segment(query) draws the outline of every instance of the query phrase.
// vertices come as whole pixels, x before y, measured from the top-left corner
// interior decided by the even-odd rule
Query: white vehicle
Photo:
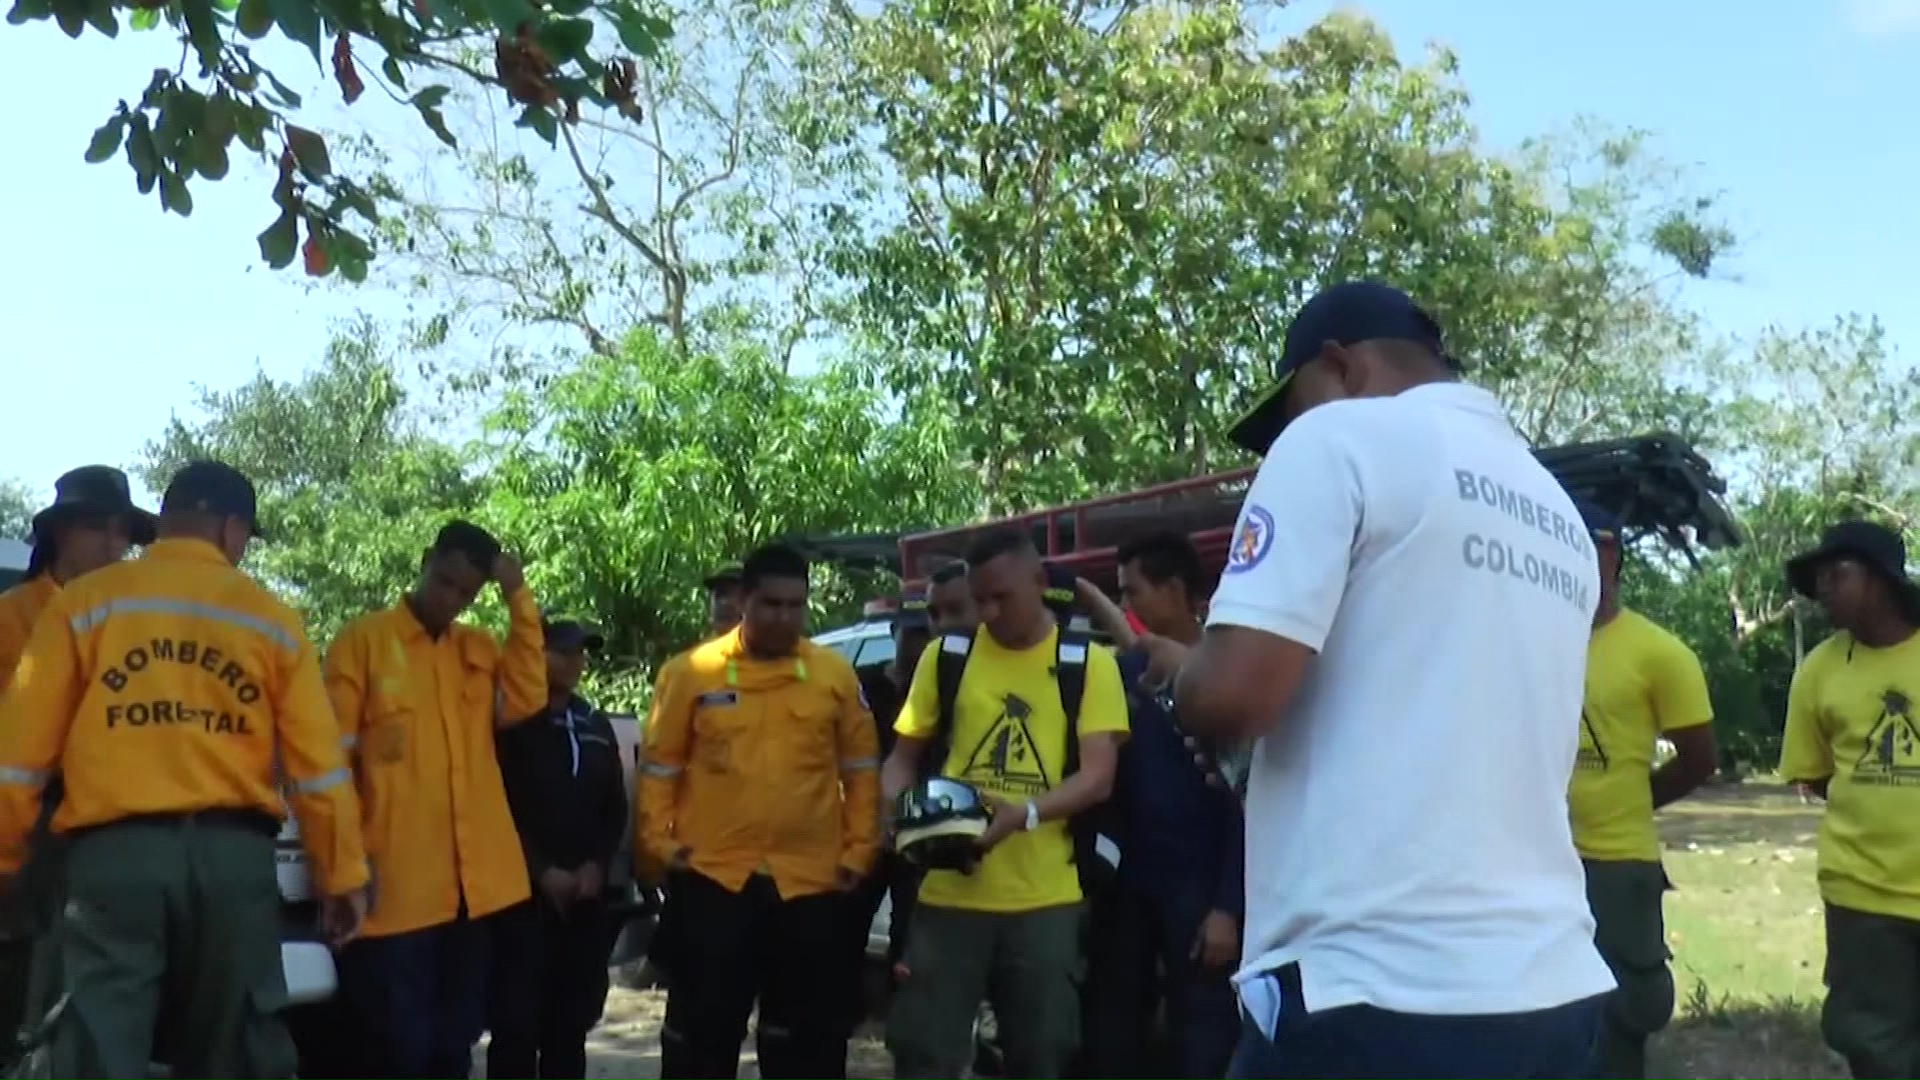
[[[24,575],[31,555],[31,547],[23,541],[10,538],[0,538],[0,593],[15,585]]]

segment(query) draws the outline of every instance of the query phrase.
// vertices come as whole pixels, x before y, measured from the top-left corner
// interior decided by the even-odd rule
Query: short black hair
[[[1206,578],[1203,564],[1197,549],[1188,536],[1169,530],[1161,530],[1132,540],[1118,547],[1116,566],[1126,566],[1137,562],[1142,573],[1156,585],[1177,579],[1185,586],[1190,597],[1199,597],[1205,588]]]
[[[978,537],[969,547],[965,561],[967,567],[976,567],[1003,556],[1015,554],[1038,556],[1038,551],[1031,537],[1024,531],[1004,528],[990,530]]]
[[[957,559],[946,563],[934,570],[929,579],[931,586],[943,586],[966,577],[968,570],[967,562]]]
[[[502,553],[502,546],[492,534],[477,524],[461,519],[451,520],[438,531],[429,552],[436,556],[458,553],[471,562],[474,567],[485,573],[492,573],[496,561]]]
[[[788,578],[808,582],[810,574],[810,564],[806,556],[792,546],[776,543],[757,548],[746,557],[742,564],[741,585],[747,592],[752,592],[765,580],[771,578]]]

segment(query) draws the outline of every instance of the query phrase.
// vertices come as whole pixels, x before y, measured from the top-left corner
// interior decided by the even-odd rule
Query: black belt
[[[191,811],[132,814],[109,821],[68,830],[67,836],[75,838],[91,833],[128,825],[158,826],[180,828],[210,827],[236,829],[257,833],[269,839],[277,838],[282,828],[282,823],[277,817],[262,810],[225,807],[217,807]]]

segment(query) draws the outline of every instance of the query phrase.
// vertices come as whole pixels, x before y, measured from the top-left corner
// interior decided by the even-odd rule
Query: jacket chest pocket
[[[482,644],[470,639],[463,644],[458,663],[452,667],[458,682],[457,693],[464,718],[485,716],[494,724],[502,723],[507,719],[495,715],[501,707],[496,682],[496,656]]]
[[[405,676],[397,673],[379,673],[374,678],[375,689],[369,702],[366,723],[359,739],[362,760],[374,765],[391,765],[400,763],[407,757],[416,708],[410,697],[411,687]]]
[[[782,739],[789,758],[795,765],[811,769],[831,767],[836,770],[837,722],[840,709],[837,701],[831,697],[824,696],[817,698],[808,698],[798,702],[782,716]]]
[[[707,691],[696,698],[693,722],[694,744],[692,758],[703,770],[720,773],[737,772],[745,768],[750,759],[750,740],[754,735],[752,722],[758,711],[735,689]]]

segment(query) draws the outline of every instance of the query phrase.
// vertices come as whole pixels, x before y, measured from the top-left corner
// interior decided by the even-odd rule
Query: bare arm
[[[1128,621],[1123,610],[1094,584],[1084,579],[1076,579],[1077,596],[1094,626],[1109,637],[1118,651],[1125,652],[1134,648],[1137,643],[1137,636]]]
[[[1178,680],[1174,693],[1180,727],[1189,733],[1214,739],[1249,740],[1269,733],[1278,723],[1299,690],[1315,650],[1285,637],[1245,627],[1225,625],[1208,627],[1200,645],[1178,658]],[[1171,650],[1179,647],[1170,643],[1154,645],[1157,668],[1164,652],[1174,663]]]
[[[1711,725],[1707,724],[1670,732],[1666,735],[1676,749],[1675,757],[1655,771],[1651,779],[1654,807],[1658,809],[1683,798],[1711,778],[1717,768],[1717,750]]]
[[[1079,739],[1080,761],[1079,768],[1060,783],[1032,801],[1041,821],[1050,821],[1068,818],[1099,805],[1108,799],[1112,791],[1117,764],[1121,736],[1109,733],[1087,734]]]
[[[901,794],[918,782],[930,739],[898,735],[891,751],[883,764],[881,774],[882,814],[891,814],[893,805]]]

